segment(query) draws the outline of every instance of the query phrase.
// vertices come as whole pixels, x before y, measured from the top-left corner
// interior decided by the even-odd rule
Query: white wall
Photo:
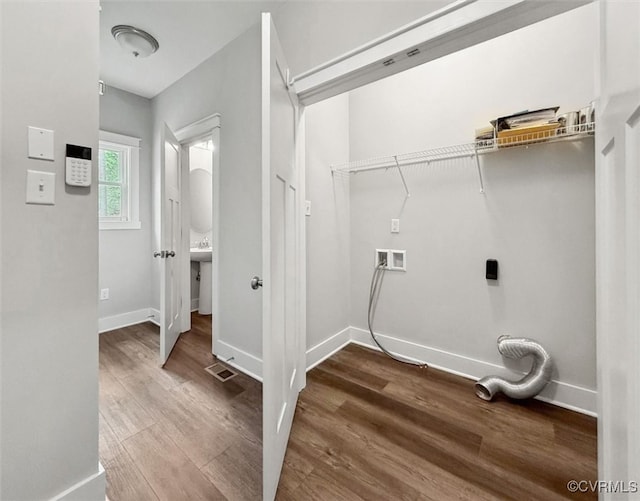
[[[64,185],[65,143],[91,146],[96,157],[98,144],[98,1],[77,2],[3,2],[0,33],[2,40],[2,116],[1,252],[2,298],[0,320],[2,333],[0,422],[1,460],[0,498],[8,500],[50,499],[79,483],[88,482],[82,490],[84,499],[104,500],[104,479],[98,464],[98,376],[97,316],[98,260],[97,193],[95,184],[88,188],[69,188]],[[25,184],[27,168],[56,173],[56,204],[52,206],[25,205]],[[55,133],[55,162],[27,159],[27,129],[29,125],[53,129]]]
[[[307,349],[313,352],[316,347],[349,326],[350,314],[350,229],[349,206],[349,177],[342,175],[333,176],[329,167],[333,163],[338,163],[349,157],[349,96],[344,94],[306,108],[306,197],[311,203],[311,216],[306,218],[307,271]],[[308,357],[308,366],[316,361],[312,352]],[[323,354],[329,351],[325,348],[318,348]],[[341,339],[339,335],[335,342],[339,345]]]
[[[536,146],[506,151],[481,157],[486,194],[479,196],[477,176],[473,159],[454,160],[404,170],[411,196],[407,201],[397,171],[363,173],[351,178],[351,241],[352,325],[365,329],[368,294],[375,248],[407,249],[407,273],[387,273],[375,323],[376,331],[408,341],[486,363],[504,365],[494,342],[501,333],[534,338],[546,346],[557,362],[556,380],[595,391],[594,151],[592,139],[579,142]],[[472,141],[474,129],[487,124],[489,119],[515,111],[559,105],[562,112],[579,109],[594,99],[596,6],[590,5],[354,91],[350,98],[350,154],[352,160],[414,151]],[[500,264],[500,280],[496,284],[484,280],[485,259],[496,258]],[[401,233],[390,234],[390,219],[400,218]],[[524,370],[527,364],[513,364]]]
[[[160,132],[164,121],[174,131],[214,113],[221,113],[220,150],[220,240],[219,244],[220,274],[219,278],[220,306],[217,352],[222,356],[235,356],[235,361],[262,359],[262,324],[261,319],[262,295],[251,290],[249,283],[252,276],[261,272],[261,180],[260,167],[260,28],[256,25],[152,100],[154,115],[154,153],[159,151]],[[154,157],[153,193],[159,194],[159,157]],[[154,272],[154,302],[159,303],[159,272]],[[154,203],[154,215],[159,215],[159,198]],[[159,238],[157,217],[154,225],[155,239]]]
[[[100,129],[125,135],[141,138],[139,164],[139,210],[141,229],[128,230],[99,230],[99,287],[110,289],[110,298],[99,302],[99,318],[104,319],[148,308],[151,303],[151,268],[152,264],[151,231],[151,168],[152,116],[150,100],[113,87],[108,87],[105,95],[100,97]]]

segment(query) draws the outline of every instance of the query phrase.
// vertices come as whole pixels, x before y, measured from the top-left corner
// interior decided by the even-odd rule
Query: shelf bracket
[[[477,148],[474,148],[476,165],[478,174],[480,188],[479,193],[481,194],[485,194],[483,179],[480,164],[478,152]]]
[[[406,198],[410,197],[410,193],[407,186],[402,170],[399,164],[397,156],[393,156],[394,160],[399,173],[406,193]]]

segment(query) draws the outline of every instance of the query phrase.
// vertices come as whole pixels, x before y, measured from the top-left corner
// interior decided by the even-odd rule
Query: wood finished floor
[[[568,480],[596,480],[596,419],[537,401],[514,402],[501,397],[491,403],[475,397],[472,381],[432,369],[420,369],[400,364],[372,350],[350,345],[308,373],[307,386],[300,395],[277,496],[280,501],[323,500],[474,500],[525,500],[598,499],[593,493],[569,493],[566,487]]]
[[[211,317],[192,314],[192,330],[181,335],[164,369],[159,367],[159,332],[157,327],[147,323],[100,334],[100,460],[106,470],[108,498],[112,501],[130,501],[162,500],[173,501],[208,500],[257,500],[261,498],[262,482],[262,385],[241,373],[223,384],[203,369],[216,361],[211,354]]]

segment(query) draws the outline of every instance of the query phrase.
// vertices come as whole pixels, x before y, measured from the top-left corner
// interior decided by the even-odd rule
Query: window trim
[[[128,161],[123,174],[128,177],[127,190],[124,202],[128,207],[129,217],[128,221],[116,220],[109,220],[106,218],[99,218],[99,230],[112,230],[141,229],[141,222],[139,216],[139,200],[140,196],[139,183],[139,156],[141,139],[111,132],[99,130],[99,149],[104,144],[125,151]],[[101,183],[97,181],[98,187]]]

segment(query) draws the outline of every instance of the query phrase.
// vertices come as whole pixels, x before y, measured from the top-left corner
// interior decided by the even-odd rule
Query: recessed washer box
[[[375,260],[374,264],[376,267],[382,262],[386,263],[385,269],[389,271],[406,271],[406,250],[378,249],[375,250]]]

